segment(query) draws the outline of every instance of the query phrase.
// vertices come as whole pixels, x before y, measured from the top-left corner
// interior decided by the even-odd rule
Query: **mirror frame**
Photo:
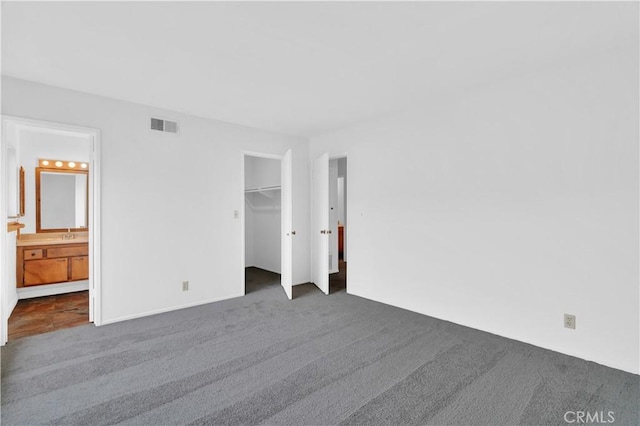
[[[55,169],[38,167],[35,169],[36,173],[36,233],[61,232],[67,232],[68,230],[72,232],[83,232],[89,230],[88,226],[83,228],[49,228],[43,229],[41,226],[41,172],[56,173],[81,174],[87,176],[88,181],[88,170],[83,170],[79,169],[75,170],[65,169]],[[86,202],[85,209],[85,221],[88,225],[88,215],[89,185],[87,184]]]

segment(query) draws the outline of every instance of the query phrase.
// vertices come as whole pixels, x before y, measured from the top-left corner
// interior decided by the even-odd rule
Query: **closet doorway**
[[[287,151],[284,156],[254,153],[243,153],[243,216],[244,293],[247,294],[268,289],[275,285],[281,284],[287,297],[292,299],[292,239],[295,235],[291,225],[292,215],[291,174],[291,151]]]

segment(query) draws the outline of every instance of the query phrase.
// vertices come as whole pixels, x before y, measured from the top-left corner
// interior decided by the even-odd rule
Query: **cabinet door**
[[[88,279],[89,275],[89,260],[88,256],[80,256],[71,258],[71,281]]]
[[[25,261],[24,264],[24,286],[63,282],[68,281],[68,258],[63,258],[61,259],[48,259]]]

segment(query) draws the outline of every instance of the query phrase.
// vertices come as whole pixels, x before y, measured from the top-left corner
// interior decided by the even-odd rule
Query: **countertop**
[[[17,241],[17,247],[48,245],[82,244],[88,244],[88,234],[85,232],[76,234],[72,233],[76,238],[68,239],[62,238],[65,233],[61,234],[22,234]]]

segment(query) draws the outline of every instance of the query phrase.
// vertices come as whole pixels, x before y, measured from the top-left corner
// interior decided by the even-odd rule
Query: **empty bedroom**
[[[8,228],[0,234],[0,419],[3,425],[182,425],[640,425],[640,148],[640,2],[277,1],[1,2],[1,63],[0,218]],[[70,175],[67,196],[35,184],[42,174]],[[65,210],[71,221],[47,224],[46,214],[58,217]],[[80,151],[59,148],[67,140],[83,142]]]

